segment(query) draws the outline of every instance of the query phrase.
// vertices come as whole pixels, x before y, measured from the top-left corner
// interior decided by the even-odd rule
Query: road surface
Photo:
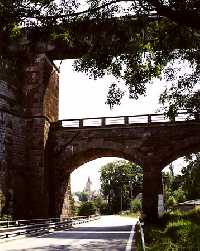
[[[82,251],[97,251],[101,250],[106,251],[131,251],[135,249],[133,248],[134,242],[134,226],[137,220],[132,218],[116,216],[103,216],[98,220],[92,222],[86,223],[72,229],[68,230],[57,231],[52,233],[36,237],[28,237],[21,239],[14,240],[2,243],[0,243],[0,250],[3,251],[60,251]]]

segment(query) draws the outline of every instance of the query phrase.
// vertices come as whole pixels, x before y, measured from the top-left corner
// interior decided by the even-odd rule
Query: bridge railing
[[[87,222],[98,219],[100,215],[93,215],[89,216],[82,216],[72,217],[66,218],[61,220],[60,218],[40,219],[25,220],[15,221],[9,221],[10,225],[9,225],[7,221],[0,221],[1,225],[0,230],[0,240],[3,240],[8,238],[22,236],[39,235],[45,233],[47,233],[53,230],[57,230],[66,229],[70,228],[78,224],[86,223]],[[20,222],[23,222],[22,225],[17,224]]]
[[[200,120],[200,114],[196,113],[197,114],[190,114],[186,112],[179,112],[175,117],[171,118],[171,119],[164,114],[147,114],[139,115],[127,116],[105,117],[90,118],[76,119],[70,119],[58,120],[60,121],[53,123],[57,126],[60,126],[70,128],[94,127],[101,127],[119,125],[125,125],[144,124],[161,123],[172,122],[176,122],[190,120]]]

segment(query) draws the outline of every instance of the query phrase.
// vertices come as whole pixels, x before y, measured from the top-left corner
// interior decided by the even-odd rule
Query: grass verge
[[[194,209],[188,212],[174,211],[165,213],[162,218],[159,225],[155,226],[156,225],[149,225],[145,226],[144,231],[146,250],[151,251],[200,251],[200,208]],[[141,251],[141,240],[139,230],[139,225],[136,228],[136,241],[137,251]]]

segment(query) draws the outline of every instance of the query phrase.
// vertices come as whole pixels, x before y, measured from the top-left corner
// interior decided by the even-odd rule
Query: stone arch
[[[61,160],[58,166],[54,165],[53,175],[51,175],[51,180],[54,180],[53,184],[51,182],[51,187],[49,196],[54,203],[50,205],[50,216],[57,217],[61,216],[64,217],[69,215],[69,199],[71,198],[66,199],[70,192],[70,173],[74,171],[75,169],[88,162],[102,157],[115,157],[122,158],[135,163],[139,165],[142,163],[136,159],[137,153],[135,156],[134,154],[130,155],[116,149],[111,149],[104,147],[93,148],[87,147],[83,150],[83,145],[81,151],[77,151],[69,157],[65,150],[60,155]],[[53,185],[53,189],[52,188]]]
[[[89,148],[83,151],[79,151],[72,155],[70,159],[66,157],[66,158],[63,159],[63,165],[64,169],[68,172],[72,172],[73,171],[80,166],[83,165],[83,164],[101,157],[115,157],[125,159],[132,162],[142,166],[142,165],[141,161],[137,159],[137,154],[132,153],[131,155],[124,152],[113,149],[109,149],[104,147],[102,148]]]
[[[199,142],[188,142],[188,144],[180,144],[175,150],[171,151],[165,155],[162,161],[162,166],[160,167],[164,167],[168,165],[172,162],[181,157],[185,156],[189,154],[200,152],[200,146]]]

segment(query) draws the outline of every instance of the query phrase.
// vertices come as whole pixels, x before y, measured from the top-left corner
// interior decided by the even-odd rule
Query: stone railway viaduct
[[[71,172],[84,163],[99,157],[120,157],[141,165],[144,171],[144,185],[143,196],[144,200],[143,209],[145,214],[152,217],[156,217],[158,212],[158,195],[163,194],[162,175],[162,169],[176,159],[187,154],[199,151],[200,129],[200,123],[196,121],[166,122],[158,122],[159,118],[153,122],[144,123],[148,120],[141,122],[128,122],[132,119],[137,119],[141,117],[124,117],[124,123],[117,122],[117,124],[105,124],[105,118],[103,118],[104,122],[99,126],[83,126],[70,128],[62,126],[61,123],[52,124],[49,140],[49,147],[48,154],[49,166],[52,177],[50,187],[52,190],[53,202],[51,209],[53,210],[52,215],[56,214],[57,216],[64,213],[64,201],[66,190],[66,180],[69,176]],[[158,116],[152,116],[153,119]],[[149,114],[148,118],[152,118]]]
[[[84,29],[82,40],[78,42],[72,39],[72,43],[67,45],[60,41],[39,40],[35,42],[35,51],[30,62],[24,66],[25,71],[20,88],[3,79],[0,83],[0,207],[1,213],[12,213],[16,219],[24,218],[53,217],[70,215],[70,185],[69,178],[72,171],[83,163],[94,159],[98,157],[109,156],[121,157],[142,165],[144,169],[144,201],[143,210],[148,217],[157,217],[158,195],[162,193],[162,186],[161,169],[172,161],[179,157],[189,153],[200,151],[200,123],[196,120],[180,122],[152,122],[135,124],[130,122],[130,118],[124,117],[125,123],[120,125],[107,125],[103,119],[99,127],[82,126],[75,128],[63,127],[58,119],[59,85],[59,73],[51,60],[65,58],[76,58],[88,53],[91,46],[91,37],[88,42],[88,33]],[[123,23],[119,23],[118,29],[113,29],[112,25],[108,24],[105,29],[96,25],[94,31],[104,36],[109,35],[113,44],[124,42],[124,36],[132,43],[130,30],[123,29]],[[16,51],[25,53],[30,43],[27,37],[15,45],[11,44],[6,46],[14,56]]]

